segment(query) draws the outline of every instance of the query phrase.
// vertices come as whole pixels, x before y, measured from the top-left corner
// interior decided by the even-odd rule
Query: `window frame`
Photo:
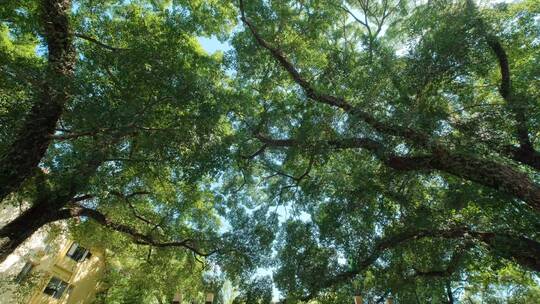
[[[35,266],[33,263],[27,261],[15,278],[15,282],[20,284],[21,283],[27,278]]]
[[[55,299],[61,299],[68,289],[70,285],[70,284],[55,276],[51,276],[50,280],[49,281],[43,290],[43,293]]]
[[[66,253],[66,256],[77,262],[81,262],[82,261],[91,255],[89,250],[84,247],[80,246],[80,244],[73,242]]]

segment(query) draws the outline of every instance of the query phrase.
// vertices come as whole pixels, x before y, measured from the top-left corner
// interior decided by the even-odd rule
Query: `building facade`
[[[87,249],[66,237],[65,226],[61,223],[54,227],[45,227],[36,233],[22,245],[0,265],[0,303],[56,304],[86,304],[94,301],[96,293],[100,288],[100,281],[105,267],[104,254],[100,250],[91,248]],[[5,224],[13,212],[3,209],[0,213],[0,226]]]

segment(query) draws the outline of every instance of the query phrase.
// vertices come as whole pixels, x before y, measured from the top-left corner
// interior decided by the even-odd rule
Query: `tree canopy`
[[[273,297],[284,303],[348,303],[356,293],[374,303],[381,303],[391,295],[396,303],[533,303],[540,295],[540,3],[530,0],[502,3],[442,0],[421,2],[403,0],[273,1],[109,1],[42,0],[25,2],[9,1],[0,8],[0,198],[2,206],[25,203],[26,209],[0,230],[2,261],[38,229],[68,219],[71,235],[86,246],[103,248],[108,254],[107,286],[98,299],[104,303],[168,303],[179,289],[193,299],[232,282],[221,294],[236,295],[235,303],[269,303]],[[198,41],[207,36],[231,46],[230,51],[208,54]]]

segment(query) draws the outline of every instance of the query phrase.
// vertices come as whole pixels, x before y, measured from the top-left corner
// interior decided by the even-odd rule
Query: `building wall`
[[[45,266],[50,278],[54,276],[59,278],[68,283],[71,288],[70,292],[64,292],[62,298],[57,300],[42,292],[50,279],[45,280],[40,286],[36,286],[36,288],[28,303],[31,304],[81,304],[90,303],[94,300],[96,291],[98,289],[99,281],[103,273],[104,263],[103,255],[99,251],[90,249],[92,253],[91,258],[77,262],[66,256],[67,251],[73,242],[67,241],[51,263]]]
[[[34,265],[31,274],[40,274],[40,278],[23,299],[23,303],[34,304],[84,304],[91,303],[95,297],[96,291],[99,287],[99,281],[103,274],[105,264],[103,253],[99,249],[88,248],[91,253],[91,257],[78,262],[65,255],[73,242],[65,237],[66,233],[61,233],[56,236],[50,234],[48,227],[44,227],[37,232],[2,263],[0,265],[0,276],[3,284],[0,288],[0,304],[17,303],[17,289],[21,286],[13,281],[28,261]],[[60,299],[56,299],[42,292],[53,275],[68,283],[71,288],[70,292],[65,291]],[[6,224],[6,219],[14,212],[0,210],[0,226]],[[60,224],[61,228],[66,228],[66,224]]]

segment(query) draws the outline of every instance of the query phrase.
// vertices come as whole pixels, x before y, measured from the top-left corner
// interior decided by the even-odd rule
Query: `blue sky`
[[[213,52],[220,51],[225,52],[231,49],[231,47],[229,43],[223,43],[219,41],[216,37],[198,37],[198,39],[202,47],[210,54],[215,53]]]

